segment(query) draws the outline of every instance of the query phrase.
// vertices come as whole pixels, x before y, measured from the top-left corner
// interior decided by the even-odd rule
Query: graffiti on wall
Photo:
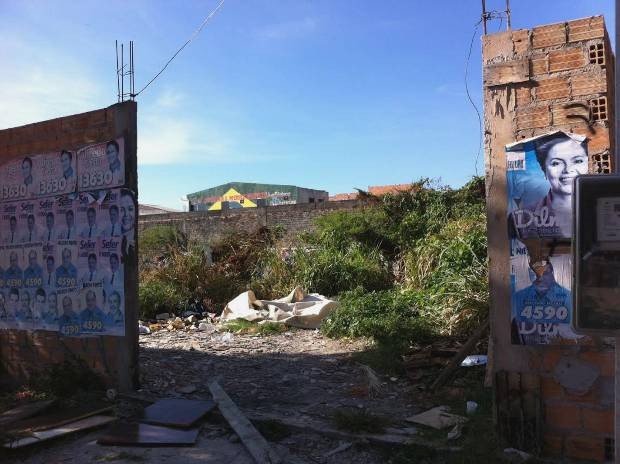
[[[205,198],[202,202],[208,205],[208,211],[217,211],[222,209],[222,202],[227,202],[230,209],[249,208],[256,208],[258,205],[257,200],[264,200],[265,204],[271,206],[290,204],[295,204],[296,202],[292,197],[291,192],[254,192],[243,194],[231,187],[225,194],[219,197],[211,197]]]
[[[0,200],[0,329],[57,331],[66,336],[99,335],[125,335],[124,291],[124,258],[134,246],[134,230],[136,218],[135,197],[130,190],[119,188],[125,183],[124,166],[124,143],[123,138],[70,151],[29,156],[6,163],[0,167],[0,184],[2,188]]]
[[[573,181],[576,176],[588,172],[587,142],[583,136],[556,131],[548,134],[511,144],[506,147],[508,206],[508,230],[510,245],[511,329],[512,343],[528,345],[562,343],[562,340],[579,338],[571,329],[571,310],[572,306],[571,285],[572,273],[571,269],[572,205]]]

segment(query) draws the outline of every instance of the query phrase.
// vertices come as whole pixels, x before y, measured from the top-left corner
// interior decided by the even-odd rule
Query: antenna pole
[[[118,46],[118,40],[115,41],[116,61],[116,67],[117,87],[117,101],[120,102],[120,92],[119,71],[119,67]]]
[[[506,0],[506,7],[507,25],[507,30],[511,30],[511,17],[510,0]]]
[[[482,0],[482,15],[483,31],[484,35],[487,35],[487,21],[486,4],[486,0]]]

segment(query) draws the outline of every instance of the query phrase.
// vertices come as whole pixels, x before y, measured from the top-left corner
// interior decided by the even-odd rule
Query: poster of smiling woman
[[[572,205],[573,183],[576,176],[588,173],[587,141],[584,136],[557,131],[515,143],[506,145],[508,209],[507,225],[510,245],[511,325],[512,343],[524,345],[562,343],[574,343],[579,337],[571,330],[571,269]]]

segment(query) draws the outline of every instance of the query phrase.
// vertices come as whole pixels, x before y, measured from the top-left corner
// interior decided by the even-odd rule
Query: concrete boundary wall
[[[350,201],[287,205],[219,211],[212,211],[173,213],[143,216],[139,217],[139,231],[156,226],[173,226],[184,232],[190,237],[208,244],[234,231],[251,233],[263,227],[273,228],[279,226],[284,227],[286,236],[290,238],[298,233],[312,229],[315,218],[330,212],[355,210],[363,207],[363,202],[355,200]]]

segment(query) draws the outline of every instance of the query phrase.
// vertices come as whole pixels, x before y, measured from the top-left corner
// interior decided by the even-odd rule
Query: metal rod
[[[116,67],[117,87],[117,102],[120,102],[120,89],[119,74],[119,70],[118,49],[118,40],[115,40],[116,58]]]
[[[124,71],[122,71],[121,78],[121,101],[124,101]],[[121,70],[124,70],[124,45],[125,44],[121,43]]]
[[[133,84],[134,80],[133,58],[133,41],[130,41],[130,99],[133,100],[134,88]]]
[[[486,0],[482,0],[482,13],[483,31],[484,35],[487,35],[487,21],[486,4]]]
[[[511,30],[511,17],[510,0],[506,0],[506,6],[507,24],[507,30]]]

